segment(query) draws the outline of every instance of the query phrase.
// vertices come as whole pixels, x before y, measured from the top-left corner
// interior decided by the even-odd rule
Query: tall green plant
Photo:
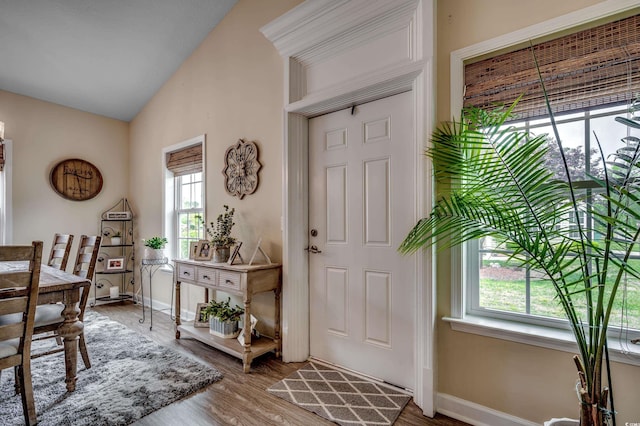
[[[600,191],[578,191],[573,187],[562,145],[556,131],[559,154],[569,179],[565,181],[557,180],[545,164],[548,147],[546,135],[535,136],[506,125],[517,102],[509,107],[486,111],[476,108],[463,109],[460,121],[442,123],[432,134],[432,147],[425,152],[434,162],[436,181],[451,190],[437,200],[429,216],[419,221],[398,249],[406,254],[437,244],[439,249],[448,248],[480,237],[492,237],[513,251],[513,257],[523,265],[546,275],[569,322],[578,346],[579,355],[574,356],[579,378],[577,389],[580,401],[580,425],[604,425],[613,415],[613,402],[608,387],[603,384],[603,369],[607,348],[607,330],[617,292],[625,275],[640,276],[627,262],[640,236],[640,138],[625,137],[623,146],[605,160],[600,148],[605,178],[590,177],[601,187]],[[568,221],[585,213],[592,215],[594,223],[587,225]],[[617,122],[640,130],[640,122],[616,117]],[[597,232],[604,235],[598,242],[594,238]]]

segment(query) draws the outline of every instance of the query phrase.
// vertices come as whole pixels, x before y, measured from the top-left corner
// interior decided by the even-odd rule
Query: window
[[[167,148],[163,152],[163,160],[165,167],[164,214],[164,234],[168,237],[171,256],[175,258],[184,259],[189,257],[190,244],[204,238],[204,228],[199,218],[205,218],[205,193],[204,144],[204,135]]]
[[[636,15],[534,45],[565,149],[571,154],[573,180],[588,202],[597,189],[587,176],[602,173],[602,165],[593,134],[600,136],[605,156],[615,150],[622,137],[627,136],[625,126],[614,124],[614,117],[627,114],[627,108],[640,94],[640,15]],[[465,314],[508,321],[514,324],[521,323],[563,328],[565,323],[561,308],[554,303],[554,291],[544,284],[544,277],[510,262],[509,248],[487,238],[467,244],[462,252],[463,257],[453,269],[452,314],[453,318],[463,318]],[[504,50],[507,45],[529,45],[529,41],[548,31],[548,22],[452,53],[452,112],[457,115],[463,99],[464,105],[489,106],[496,102],[511,103],[522,93],[526,93],[518,108],[519,122],[511,123],[537,134],[552,133],[541,92],[534,87],[538,85],[538,75],[531,59],[531,47],[500,54],[490,53]],[[618,306],[615,322],[632,333],[640,332],[640,280],[629,276],[619,293],[626,293],[627,306]],[[583,211],[578,216],[570,215],[566,219],[569,224],[590,224],[593,219]],[[568,22],[583,23],[582,11],[574,16],[567,15],[564,28],[569,28]],[[594,12],[592,20],[600,20],[607,14],[620,13],[621,9]],[[547,164],[562,179],[562,171],[551,157]],[[640,264],[640,251],[631,260]],[[603,238],[596,228],[593,238]],[[456,92],[457,82],[465,91]]]
[[[200,219],[204,217],[204,195],[202,178],[203,174],[199,172],[175,177],[176,211],[176,224],[177,258],[184,259],[189,258],[189,248],[191,242],[196,242],[200,239],[204,238],[204,228]]]
[[[563,326],[559,321],[564,319],[564,313],[554,298],[554,290],[538,272],[519,267],[518,263],[509,259],[511,253],[508,247],[498,244],[488,236],[470,245],[468,253],[478,257],[478,263],[468,272],[467,299],[467,311],[472,314],[525,321],[546,325]],[[556,116],[558,129],[570,167],[574,185],[585,198],[585,202],[590,202],[590,196],[600,189],[587,175],[602,176],[603,172],[601,159],[596,146],[595,135],[600,141],[605,157],[620,147],[622,138],[628,136],[626,127],[615,123],[614,117],[628,115],[627,106],[617,106],[589,109],[584,111]],[[640,331],[640,279],[627,275],[622,291],[626,292],[627,302],[626,308],[619,301],[610,324]],[[517,127],[525,129],[534,134],[553,134],[548,118],[512,123]],[[559,161],[556,142],[551,138],[549,154],[546,163],[559,179],[567,180],[564,170]],[[584,208],[577,216],[570,214],[566,219],[570,227],[578,222],[590,228],[593,221]],[[640,251],[631,257],[640,266]],[[602,240],[603,235],[596,230],[593,240]]]

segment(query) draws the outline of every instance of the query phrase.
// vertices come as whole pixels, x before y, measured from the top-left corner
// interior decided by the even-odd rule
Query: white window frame
[[[164,210],[162,227],[163,233],[168,238],[167,250],[171,258],[177,258],[178,252],[178,245],[176,244],[178,232],[176,220],[176,206],[175,202],[176,188],[174,173],[169,170],[166,166],[166,158],[167,154],[193,145],[201,144],[202,148],[202,177],[203,199],[203,217],[206,217],[206,160],[205,144],[206,138],[204,134],[185,141],[166,147],[162,151],[162,163],[164,178],[164,187],[162,204]]]
[[[442,319],[448,322],[454,330],[575,353],[576,347],[575,339],[569,330],[565,329],[530,323],[518,322],[511,319],[490,318],[467,313],[467,296],[466,285],[469,281],[470,271],[479,269],[478,256],[468,255],[474,248],[473,242],[451,249],[451,315]],[[601,3],[537,24],[452,52],[450,59],[450,99],[451,117],[458,119],[463,105],[464,83],[464,62],[485,55],[491,54],[510,47],[526,44],[531,40],[559,33],[604,18],[638,8],[637,0],[608,0]],[[627,336],[614,337],[609,340],[612,360],[640,366],[640,345],[629,344]]]

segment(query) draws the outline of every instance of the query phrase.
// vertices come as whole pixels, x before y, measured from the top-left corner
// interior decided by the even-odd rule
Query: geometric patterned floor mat
[[[340,425],[392,425],[400,414],[410,397],[393,389],[338,370],[333,369],[317,363],[308,363],[286,378],[270,387],[267,391],[279,397]]]

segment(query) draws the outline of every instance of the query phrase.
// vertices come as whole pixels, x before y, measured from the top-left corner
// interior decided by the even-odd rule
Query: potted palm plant
[[[607,159],[599,151],[604,168],[603,177],[591,177],[600,187],[599,191],[581,191],[572,185],[571,176],[553,114],[551,120],[561,160],[568,177],[566,181],[557,180],[545,164],[548,145],[547,135],[535,136],[506,125],[515,103],[510,107],[486,111],[473,107],[463,110],[460,121],[442,123],[432,134],[432,145],[426,153],[434,162],[436,181],[450,188],[447,194],[438,199],[428,217],[420,220],[406,237],[399,249],[404,254],[437,244],[439,249],[450,247],[481,237],[491,237],[508,246],[514,259],[545,276],[565,314],[577,343],[578,353],[574,358],[578,376],[579,419],[582,426],[600,426],[615,418],[609,370],[608,383],[602,382],[605,375],[604,365],[608,365],[607,331],[618,290],[625,273],[636,277],[640,274],[628,261],[640,238],[640,196],[638,192],[640,171],[640,139],[631,136],[624,139],[625,145]],[[617,116],[616,121],[633,129],[640,129],[640,118],[627,119]],[[566,219],[587,212],[595,219],[590,224]]]

